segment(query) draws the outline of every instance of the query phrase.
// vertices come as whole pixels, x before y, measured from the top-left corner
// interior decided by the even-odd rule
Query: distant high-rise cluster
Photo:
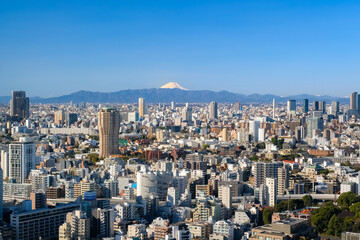
[[[99,143],[100,157],[106,157],[110,155],[117,154],[119,150],[119,134],[120,120],[120,116],[119,112],[115,109],[109,108],[104,108],[98,113],[99,133]]]
[[[12,91],[12,97],[10,103],[10,116],[14,117],[18,117],[23,119],[29,117],[29,99],[26,95],[25,91]]]

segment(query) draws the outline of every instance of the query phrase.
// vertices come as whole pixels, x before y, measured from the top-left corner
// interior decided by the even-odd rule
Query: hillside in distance
[[[216,101],[220,103],[230,103],[239,102],[243,104],[256,103],[271,103],[274,98],[277,103],[285,103],[289,99],[293,99],[299,102],[306,98],[312,101],[320,100],[329,103],[334,100],[339,101],[342,103],[346,103],[350,102],[347,98],[343,98],[327,96],[301,95],[282,97],[269,94],[264,95],[256,94],[247,95],[222,91],[217,92],[208,90],[188,90],[161,88],[152,88],[150,89],[129,89],[106,93],[102,92],[80,91],[58,97],[44,98],[35,97],[30,99],[30,103],[78,103],[82,102],[97,103],[137,103],[139,97],[144,97],[147,103],[169,103],[173,101],[177,103],[208,103],[212,101]],[[9,103],[10,97],[0,97],[0,103]]]

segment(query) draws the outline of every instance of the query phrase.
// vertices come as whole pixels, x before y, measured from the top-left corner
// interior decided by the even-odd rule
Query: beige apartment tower
[[[143,98],[139,98],[139,117],[143,117],[145,114],[145,99]]]
[[[118,154],[119,148],[119,134],[120,120],[120,116],[119,112],[115,109],[109,108],[103,108],[98,114],[99,139],[100,157],[108,157],[109,155]]]

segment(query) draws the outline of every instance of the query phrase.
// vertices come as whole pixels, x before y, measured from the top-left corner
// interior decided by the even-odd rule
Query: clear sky
[[[172,80],[189,89],[226,90],[243,94],[268,93],[285,96],[304,93],[338,96],[344,96],[353,91],[360,91],[360,1],[328,0],[318,0],[250,1],[174,0],[126,0],[90,0],[76,1],[38,0],[32,1],[0,0],[0,96],[9,95],[11,90],[26,90],[29,96],[48,97],[71,93],[79,90],[102,91],[106,92],[124,89],[156,88]]]

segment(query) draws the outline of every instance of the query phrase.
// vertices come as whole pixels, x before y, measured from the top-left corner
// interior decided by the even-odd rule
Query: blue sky
[[[102,91],[106,92],[124,89],[156,88],[170,81],[176,81],[185,88],[193,89],[225,90],[244,94],[261,93],[270,93],[284,96],[303,93],[339,96],[344,96],[353,91],[360,91],[360,1],[316,0],[257,1],[167,0],[161,1],[151,0],[122,0],[110,1],[106,0],[66,1],[32,1],[0,0],[0,96],[9,95],[11,90],[26,90],[29,96],[48,97],[71,93],[79,90]]]

